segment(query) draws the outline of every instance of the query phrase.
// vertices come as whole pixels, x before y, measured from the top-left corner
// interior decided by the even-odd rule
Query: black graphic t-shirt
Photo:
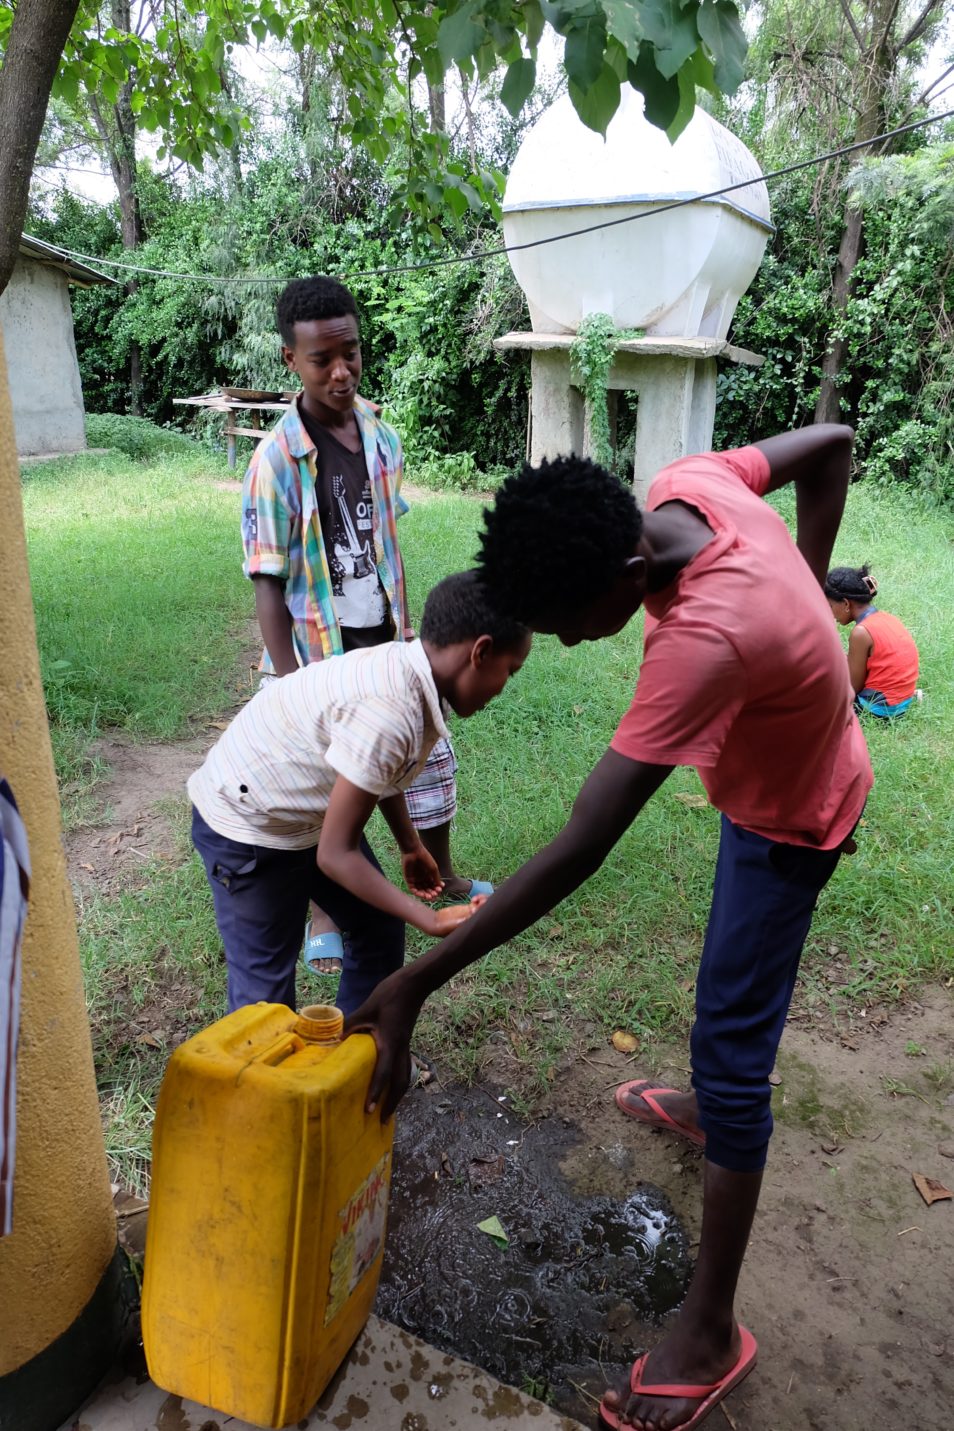
[[[317,449],[318,477],[316,495],[320,522],[331,575],[335,606],[345,650],[376,645],[393,638],[388,599],[375,568],[371,485],[363,450],[352,452],[299,407],[300,416]]]

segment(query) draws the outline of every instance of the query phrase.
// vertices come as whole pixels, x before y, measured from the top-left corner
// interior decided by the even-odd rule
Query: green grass
[[[228,646],[242,640],[253,612],[252,590],[242,576],[238,492],[217,490],[214,482],[228,474],[198,448],[199,456],[165,457],[155,463],[133,463],[121,454],[39,464],[24,471],[23,488],[31,575],[43,675],[51,721],[62,731],[94,733],[114,726],[146,738],[169,739],[234,703],[236,661]]]
[[[24,480],[35,597],[57,750],[67,779],[95,781],[96,771],[83,765],[84,738],[114,723],[145,737],[170,737],[234,704],[238,634],[251,612],[251,594],[240,573],[237,493],[216,491],[210,479],[222,474],[190,460],[141,467],[109,457],[35,469]],[[676,798],[702,789],[693,771],[676,771],[594,878],[531,930],[460,977],[425,1010],[418,1041],[447,1071],[470,1076],[489,1047],[508,1056],[504,1077],[529,1108],[585,1040],[579,1031],[631,1029],[650,1060],[657,1042],[685,1034],[692,1014],[692,983],[703,934],[718,838],[718,815]],[[896,726],[867,725],[876,778],[856,856],[842,861],[819,909],[806,952],[798,998],[823,1016],[849,1022],[876,1001],[896,999],[931,978],[954,973],[954,916],[949,896],[954,775],[953,523],[894,497],[854,488],[835,557],[840,564],[873,563],[884,605],[910,625],[920,645],[925,702]],[[554,638],[538,638],[526,667],[488,711],[455,726],[461,808],[452,846],[461,873],[500,881],[561,828],[583,779],[603,751],[629,698],[638,667],[641,622],[609,641],[565,651]],[[140,887],[81,909],[82,948],[97,1058],[117,1163],[134,1179],[148,1147],[148,1112],[165,1055],[137,1039],[155,1028],[164,1048],[222,1012],[224,975],[208,891],[182,831],[182,863],[149,868]],[[416,503],[399,528],[415,613],[435,580],[472,562],[482,503],[472,498],[440,494]],[[383,825],[371,837],[392,872]],[[765,621],[785,622],[765,592]],[[412,954],[426,942],[410,931]]]

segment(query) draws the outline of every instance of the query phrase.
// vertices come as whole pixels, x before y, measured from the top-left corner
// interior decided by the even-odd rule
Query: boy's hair
[[[877,582],[869,574],[869,568],[867,564],[857,569],[845,567],[832,569],[827,575],[824,586],[825,596],[832,600],[848,600],[867,603],[878,591]]]
[[[571,615],[609,592],[628,559],[633,556],[642,531],[643,518],[630,489],[609,472],[586,458],[562,457],[533,467],[525,463],[521,471],[508,477],[496,494],[494,505],[484,511],[485,530],[480,537],[479,572],[501,606],[532,627],[538,621],[547,625],[552,618]]]
[[[526,626],[500,611],[476,571],[467,571],[447,576],[431,590],[426,600],[420,627],[420,636],[436,647],[443,648],[463,641],[476,641],[481,635],[489,635],[495,645],[505,649],[517,646],[529,635]]]
[[[351,315],[358,321],[359,316],[355,299],[348,288],[333,278],[322,276],[292,280],[277,299],[277,318],[279,330],[284,344],[293,348],[295,344],[294,325],[300,321],[321,320]]]

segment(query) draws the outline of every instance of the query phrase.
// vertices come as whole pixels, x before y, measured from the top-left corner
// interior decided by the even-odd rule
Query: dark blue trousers
[[[819,894],[836,868],[840,853],[772,842],[723,818],[711,909],[696,987],[696,1018],[691,1037],[692,1084],[697,1096],[700,1124],[706,1134],[706,1158],[732,1171],[756,1171],[764,1167],[773,1124],[769,1083],[795,983],[802,951]]]
[[[316,847],[293,851],[242,844],[216,833],[193,807],[192,840],[203,861],[212,891],[217,925],[226,951],[229,1011],[260,1001],[281,1003],[295,1009],[295,976],[310,899],[324,909],[342,932],[344,952],[337,1004],[346,1015],[354,1011],[383,979],[404,964],[405,923],[369,905],[324,875],[317,865]],[[376,868],[380,868],[367,841],[362,837],[361,851]]]

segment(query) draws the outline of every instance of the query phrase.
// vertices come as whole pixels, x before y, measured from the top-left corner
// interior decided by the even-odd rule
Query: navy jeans
[[[193,807],[192,840],[203,861],[212,891],[217,925],[225,948],[228,976],[228,1011],[259,1001],[281,1003],[295,1009],[295,976],[310,899],[326,911],[342,932],[344,953],[337,1005],[346,1015],[356,1010],[381,980],[404,964],[405,923],[369,905],[324,875],[316,863],[316,846],[303,850],[283,850],[243,844],[216,833]],[[361,852],[376,868],[380,868],[366,840],[362,837]]]
[[[732,1171],[757,1171],[764,1166],[773,1125],[769,1076],[773,1069],[803,950],[818,896],[835,870],[840,852],[776,843],[733,824],[724,815],[711,909],[696,987],[696,1018],[691,1037],[692,1084],[697,1096],[700,1124],[706,1134],[706,1158]]]

